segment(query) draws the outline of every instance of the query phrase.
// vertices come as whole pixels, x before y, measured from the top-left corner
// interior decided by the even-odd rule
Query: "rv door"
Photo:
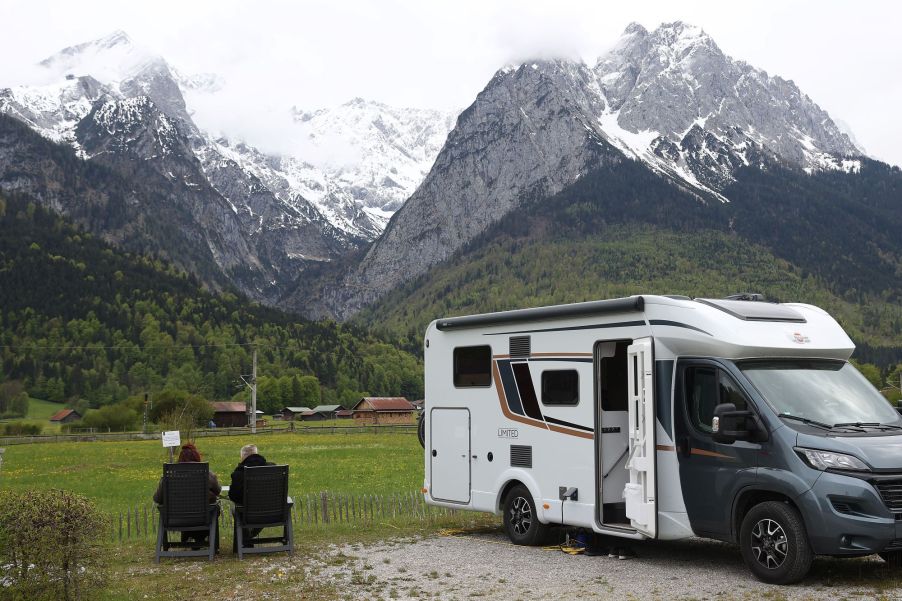
[[[629,471],[629,481],[624,490],[626,514],[637,531],[653,538],[656,533],[656,448],[655,444],[656,416],[655,410],[652,338],[635,339],[633,344],[628,347],[628,378],[629,456],[626,466]]]

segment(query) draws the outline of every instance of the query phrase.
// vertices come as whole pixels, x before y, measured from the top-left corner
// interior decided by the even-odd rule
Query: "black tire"
[[[773,584],[791,584],[799,581],[807,575],[813,560],[813,554],[808,542],[804,524],[798,511],[786,503],[774,501],[766,501],[752,507],[742,521],[739,541],[741,553],[745,562],[754,575],[761,581]]]
[[[537,508],[530,492],[524,485],[520,484],[513,487],[506,496],[503,505],[503,518],[504,528],[508,536],[513,543],[519,545],[539,545],[547,538],[549,527],[538,520]]]
[[[898,569],[902,568],[902,551],[891,551],[880,553],[879,555],[889,567],[894,569]]]
[[[425,447],[425,410],[419,414],[417,425],[417,434],[419,442],[424,449]]]

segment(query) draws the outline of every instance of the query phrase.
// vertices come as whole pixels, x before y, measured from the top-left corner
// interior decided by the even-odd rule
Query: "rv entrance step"
[[[626,516],[626,506],[625,502],[619,502],[617,503],[604,503],[602,510],[602,523],[607,524],[622,524],[629,525],[630,521]]]

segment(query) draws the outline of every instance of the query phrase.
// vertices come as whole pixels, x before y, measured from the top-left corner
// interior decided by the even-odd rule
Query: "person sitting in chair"
[[[240,462],[231,475],[231,483],[228,495],[233,502],[240,505],[244,500],[244,467],[257,467],[271,465],[263,456],[259,454],[256,445],[249,444],[242,447],[240,451]],[[244,540],[249,541],[259,533],[260,529],[245,529],[243,533]]]
[[[182,446],[178,459],[178,463],[193,462],[198,463],[202,461],[201,455],[193,443],[188,443]],[[216,503],[222,488],[215,473],[209,470],[208,475],[208,502],[212,505]],[[200,543],[205,540],[206,534],[202,532],[182,532],[182,542],[195,542]],[[160,506],[163,502],[163,479],[161,478],[156,491],[153,496],[153,501]]]

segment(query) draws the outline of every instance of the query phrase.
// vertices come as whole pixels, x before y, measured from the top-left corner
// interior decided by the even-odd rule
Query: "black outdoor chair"
[[[212,561],[215,553],[219,547],[219,536],[218,525],[219,507],[218,503],[210,504],[208,500],[209,479],[209,467],[207,463],[179,463],[163,465],[163,503],[157,506],[159,513],[159,524],[155,559],[158,564],[161,557],[194,557],[207,556]],[[169,532],[180,532],[184,538],[186,533],[207,534],[206,548],[198,548],[204,543],[190,540],[176,541],[169,541]]]
[[[242,560],[245,553],[262,553],[287,551],[289,555],[293,554],[293,532],[291,518],[293,502],[288,496],[288,466],[275,466],[244,467],[243,503],[233,505],[234,526],[233,549]],[[283,527],[282,536],[260,537],[259,532],[268,527]],[[244,529],[257,532],[245,541]],[[281,543],[276,546],[269,543]]]

